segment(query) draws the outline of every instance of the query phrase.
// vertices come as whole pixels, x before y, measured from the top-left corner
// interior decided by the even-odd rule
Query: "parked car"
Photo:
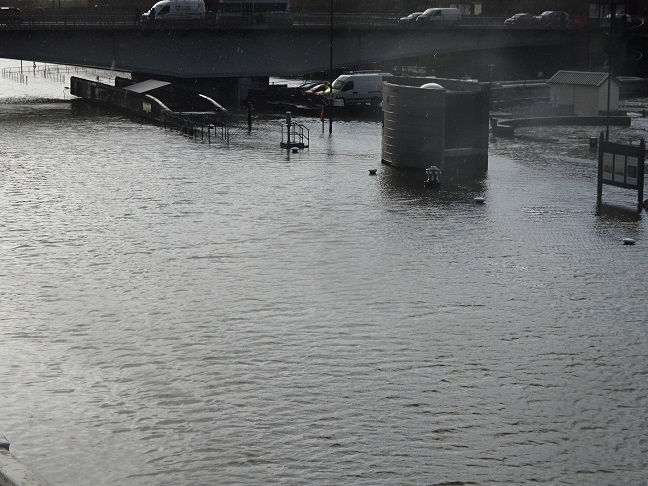
[[[615,22],[614,24],[615,28],[628,28],[640,26],[644,23],[644,20],[638,17],[634,17],[628,14],[622,13],[617,13],[615,16]],[[602,28],[609,28],[611,16],[609,14],[603,19],[601,19],[600,26]]]
[[[23,13],[19,8],[15,7],[0,7],[0,24],[15,25],[20,25],[23,20]]]
[[[399,19],[399,24],[409,24],[415,21],[417,17],[421,15],[424,12],[413,12],[406,16]]]
[[[504,25],[508,27],[514,27],[512,26],[523,27],[528,27],[536,25],[537,20],[532,14],[526,13],[517,13],[512,16],[504,21]]]
[[[301,94],[302,93],[310,89],[319,84],[321,84],[325,81],[309,81],[304,83],[297,87]]]
[[[562,11],[546,11],[535,18],[540,26],[545,27],[565,28],[569,26],[570,21],[569,16],[566,12]]]
[[[308,104],[312,104],[318,102],[322,103],[322,96],[325,90],[327,90],[330,84],[326,83],[320,83],[306,90],[302,91],[302,96]]]
[[[455,8],[429,8],[415,18],[417,23],[429,22],[436,25],[447,24],[458,24],[461,19],[461,13],[459,9]]]

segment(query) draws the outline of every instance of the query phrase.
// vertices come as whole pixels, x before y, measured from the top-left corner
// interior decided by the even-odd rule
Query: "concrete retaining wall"
[[[0,486],[50,486],[48,482],[36,473],[32,471],[9,452],[9,443],[4,437],[0,437]]]
[[[488,124],[489,92],[488,85],[479,82],[433,78],[392,78],[387,79],[383,87],[383,124],[382,161],[392,166],[423,169],[433,166],[439,167],[446,173],[464,175],[470,172],[485,172],[488,167]],[[437,84],[437,88],[420,88],[427,83]]]
[[[70,79],[70,93],[75,96],[81,97],[90,101],[110,106],[131,113],[135,114],[156,122],[163,123],[166,115],[171,113],[170,109],[160,102],[145,95],[125,90],[121,88],[108,85],[73,76]]]

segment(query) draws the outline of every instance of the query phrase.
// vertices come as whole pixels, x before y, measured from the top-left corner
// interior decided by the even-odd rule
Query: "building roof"
[[[608,73],[594,72],[562,71],[558,71],[554,76],[547,81],[548,84],[564,84],[569,85],[592,86],[598,87],[604,84],[608,77]],[[612,76],[612,81],[618,84],[618,81]]]
[[[124,90],[131,91],[138,93],[145,93],[161,87],[166,86],[170,84],[169,82],[160,81],[151,79],[145,81],[128,86],[123,88]]]

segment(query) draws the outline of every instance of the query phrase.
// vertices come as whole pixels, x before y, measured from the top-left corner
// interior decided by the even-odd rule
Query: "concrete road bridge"
[[[559,49],[582,52],[578,57],[587,63],[592,39],[601,37],[597,29],[541,29],[503,28],[502,19],[481,18],[458,26],[413,28],[399,26],[395,19],[386,17],[368,17],[348,19],[336,17],[332,29],[328,17],[296,18],[294,25],[284,26],[262,25],[238,25],[223,27],[209,21],[139,23],[132,13],[97,14],[93,12],[64,14],[53,9],[53,13],[26,14],[22,25],[0,25],[0,57],[4,58],[99,68],[149,75],[191,79],[208,78],[300,75],[328,70],[330,66],[330,39],[333,38],[333,68],[350,68],[425,56],[447,55],[457,52],[474,52],[478,57],[489,51],[536,48]]]

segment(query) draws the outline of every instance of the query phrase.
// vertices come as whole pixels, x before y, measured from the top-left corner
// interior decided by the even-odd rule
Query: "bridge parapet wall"
[[[0,30],[0,57],[13,59],[110,69],[120,71],[189,79],[229,77],[281,76],[298,75],[326,71],[330,68],[329,48],[331,32],[327,26],[296,26],[280,28],[221,29],[206,25],[154,27],[115,25],[25,25]],[[371,26],[347,28],[336,27],[333,32],[333,69],[393,63],[412,58],[457,52],[493,52],[503,49],[525,49],[530,46],[556,50],[571,45],[580,32],[567,30],[546,30],[511,31],[485,27],[442,29],[404,29],[395,25],[379,27]]]

